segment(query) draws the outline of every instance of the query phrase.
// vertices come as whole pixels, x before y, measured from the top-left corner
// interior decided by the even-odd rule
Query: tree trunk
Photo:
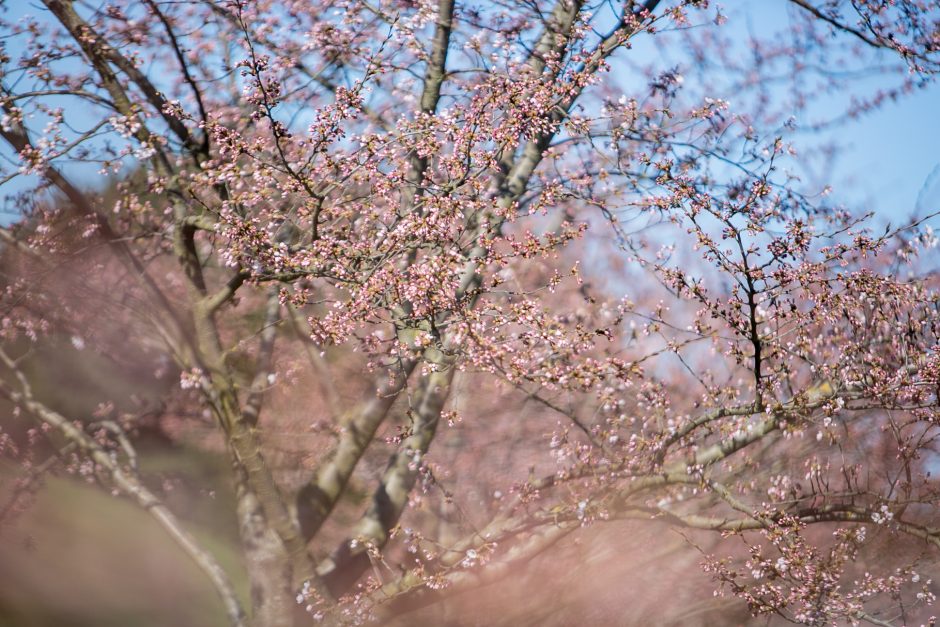
[[[247,488],[246,481],[240,481],[237,490],[238,501],[237,512],[247,572],[249,577],[252,615],[252,624],[256,627],[293,627],[295,611],[297,605],[291,586],[292,571],[290,561],[283,544],[273,529],[266,523],[260,502]]]

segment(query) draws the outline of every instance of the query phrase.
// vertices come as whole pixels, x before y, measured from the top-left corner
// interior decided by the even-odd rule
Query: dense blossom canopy
[[[143,506],[211,579],[233,624],[360,623],[447,603],[456,593],[522,574],[521,566],[580,535],[605,544],[622,528],[679,529],[718,593],[756,615],[777,615],[802,624],[921,624],[929,620],[938,570],[940,323],[931,214],[904,216],[885,229],[800,179],[799,120],[819,94],[850,90],[855,116],[927,84],[940,67],[940,8],[935,1],[788,0],[786,30],[735,31],[718,5],[702,0],[596,3],[568,0],[456,3],[452,0],[205,0],[90,3],[44,0],[34,6],[0,1],[0,135],[5,142],[0,180],[17,215],[2,234],[2,394],[15,410],[0,432],[0,450],[22,468],[2,511],[20,511],[43,473],[73,472]],[[202,546],[137,463],[137,443],[153,425],[176,441],[197,442],[205,455],[226,453],[251,597],[248,610],[213,553]],[[39,392],[43,367],[29,367],[33,347],[53,345],[84,359],[105,360],[148,380],[143,397],[112,388],[91,411],[53,404]],[[854,76],[877,71],[881,92],[854,92]]]

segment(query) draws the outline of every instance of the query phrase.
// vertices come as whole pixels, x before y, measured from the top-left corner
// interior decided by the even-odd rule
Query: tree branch
[[[368,549],[381,549],[387,543],[391,529],[397,524],[407,505],[410,494],[418,475],[422,459],[427,452],[434,437],[444,404],[448,397],[455,370],[451,364],[444,363],[441,370],[432,373],[423,378],[417,396],[419,402],[413,413],[411,434],[401,443],[398,450],[391,458],[367,511],[350,534],[333,553],[330,563],[323,561],[319,572],[335,596],[340,596],[347,591],[369,567]]]

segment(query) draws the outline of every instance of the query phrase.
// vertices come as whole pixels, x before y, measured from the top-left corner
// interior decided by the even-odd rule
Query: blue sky
[[[834,141],[845,148],[832,163],[826,182],[833,186],[833,199],[859,211],[874,210],[882,219],[901,220],[910,215],[918,204],[921,212],[940,209],[940,86],[935,82],[929,86],[859,118],[814,134],[803,133],[795,138],[798,148]],[[722,10],[730,19],[724,27],[736,36],[751,31],[763,36],[785,28],[795,8],[784,0],[761,0],[753,3],[730,5]],[[804,124],[823,118],[837,117],[845,109],[846,94],[829,94],[822,97],[798,124]],[[640,40],[629,54],[667,65],[682,61],[682,54],[671,55]],[[95,186],[103,182],[96,166],[77,168],[68,166],[72,174],[82,185]],[[883,76],[861,81],[858,93],[870,92],[882,86]],[[0,190],[0,196],[29,187],[29,181],[12,181]],[[32,6],[13,2],[7,17],[32,12]],[[0,213],[0,223],[9,222],[15,215]],[[713,95],[734,101],[734,93]],[[9,154],[5,146],[0,152]]]
[[[935,80],[927,86],[873,111],[824,131],[811,139],[805,135],[796,139],[797,146],[806,141],[822,143],[832,140],[844,147],[834,161],[828,183],[833,186],[833,198],[858,211],[874,210],[881,219],[895,221],[909,217],[916,207],[921,213],[940,209],[940,84]],[[739,14],[730,13],[729,27],[762,31],[765,24],[778,29],[785,28],[791,14],[801,10],[784,0],[760,0],[745,5]],[[810,123],[825,118],[835,118],[844,113],[850,93],[824,95],[798,124]],[[855,94],[870,94],[891,84],[891,80],[882,75],[859,80]],[[886,61],[893,62],[891,55],[881,55]]]
[[[897,57],[891,53],[879,54],[861,43],[855,51],[839,54],[837,49],[847,50],[856,40],[843,34],[836,38],[834,48],[824,53],[808,52],[798,60],[834,71],[862,68],[878,64],[891,65],[902,70],[894,74],[877,72],[852,80],[850,87],[829,93],[820,90],[805,111],[788,111],[785,105],[779,108],[784,115],[794,114],[797,130],[788,136],[801,155],[812,155],[814,146],[834,143],[842,147],[834,159],[797,157],[796,164],[809,191],[818,191],[825,183],[833,188],[831,200],[857,212],[875,211],[880,219],[896,221],[910,217],[919,201],[920,213],[940,209],[940,84],[935,80],[926,87],[887,102],[877,109],[818,131],[809,129],[820,121],[842,118],[853,97],[862,98],[895,86],[908,75]],[[765,40],[776,38],[790,42],[790,26],[804,16],[803,10],[787,0],[756,0],[752,2],[726,2],[719,8],[728,21],[720,28],[730,43],[724,52],[732,62],[749,57],[747,40],[752,35]],[[657,36],[640,38],[626,55],[625,67],[652,64],[663,70],[677,68],[681,74],[688,70],[689,56],[679,39],[668,40]],[[725,99],[730,102],[732,112],[747,111],[747,98],[730,85],[732,75],[723,76],[718,69],[712,68],[706,85],[685,83],[695,94]],[[774,103],[785,103],[792,95],[785,80],[771,87]],[[803,83],[810,86],[822,81],[810,73]],[[626,68],[624,83],[632,84],[630,70]],[[707,14],[713,15],[718,5],[713,2]],[[777,74],[785,73],[787,67],[776,67]]]
[[[847,144],[847,150],[837,165],[837,172],[844,180],[835,191],[867,202],[883,217],[910,213],[920,197],[920,209],[924,211],[940,209],[940,86],[935,81],[930,87],[896,103],[892,103],[845,128],[839,138]]]

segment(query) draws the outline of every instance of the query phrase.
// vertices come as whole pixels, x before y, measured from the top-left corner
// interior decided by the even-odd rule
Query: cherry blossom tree
[[[858,95],[849,114],[858,115],[930,82],[940,63],[940,6],[928,1],[780,0],[790,20],[784,33],[731,34],[720,7],[703,0],[590,3],[573,0],[534,2],[210,0],[88,3],[44,0],[28,9],[7,1],[0,58],[4,186],[19,215],[3,230],[2,393],[13,410],[0,435],[0,449],[21,468],[2,508],[5,516],[21,510],[45,473],[73,473],[141,506],[206,574],[233,624],[366,623],[445,604],[459,593],[517,576],[535,558],[579,535],[600,543],[618,524],[681,530],[685,548],[713,579],[714,593],[734,598],[754,616],[778,616],[801,624],[930,624],[938,554],[938,300],[931,215],[921,213],[886,229],[801,180],[797,116],[811,108],[814,94],[850,89],[859,72],[877,72],[884,90]],[[228,574],[137,463],[141,430],[155,422],[167,435],[228,456],[250,599],[240,598]],[[89,413],[56,406],[36,391],[44,371],[29,368],[32,346],[65,337],[75,349],[164,382],[157,411],[103,396]],[[643,45],[683,60],[671,67],[637,52]]]

